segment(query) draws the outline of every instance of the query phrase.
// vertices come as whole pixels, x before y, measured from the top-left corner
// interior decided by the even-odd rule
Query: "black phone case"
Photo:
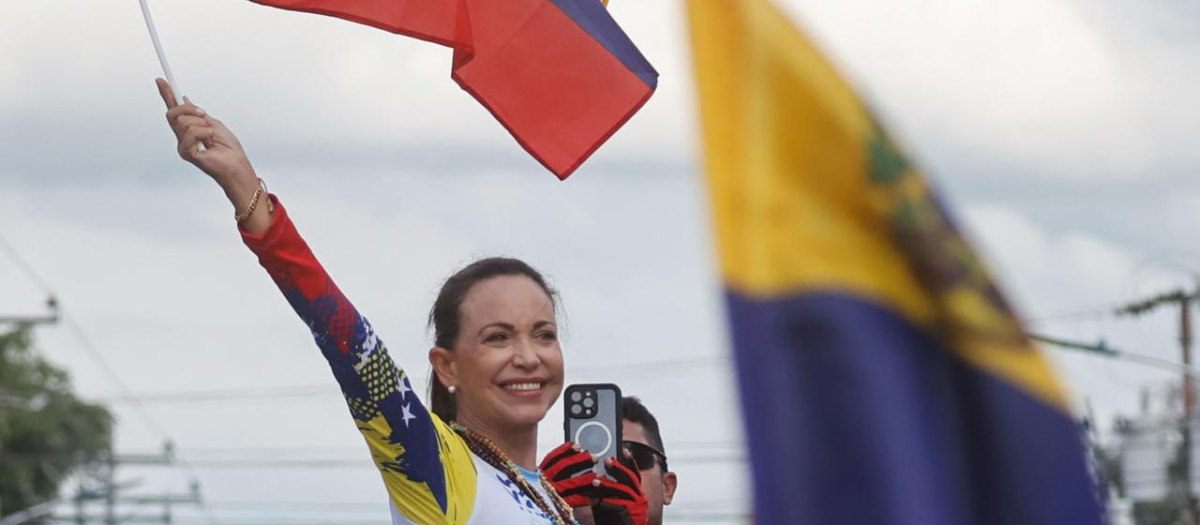
[[[603,463],[606,458],[615,458],[621,449],[622,434],[621,391],[617,385],[609,383],[601,384],[578,384],[568,386],[564,394],[564,428],[565,440],[577,443],[583,448],[598,456],[597,464],[595,468],[596,474],[605,475]],[[592,400],[591,407],[587,406],[588,400]]]

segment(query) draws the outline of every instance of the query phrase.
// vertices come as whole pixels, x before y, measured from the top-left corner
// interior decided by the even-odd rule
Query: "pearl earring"
[[[457,388],[456,386],[452,385],[448,387],[447,388],[448,392],[453,395],[456,392]]]

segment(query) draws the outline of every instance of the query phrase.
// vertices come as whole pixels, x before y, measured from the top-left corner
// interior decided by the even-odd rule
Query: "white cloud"
[[[1160,292],[1187,283],[1187,275],[1180,273],[1179,266],[1157,264],[1152,260],[1129,247],[1085,231],[1048,232],[1011,206],[995,204],[977,204],[964,207],[965,228],[979,241],[977,247],[1019,304],[1023,313],[1034,319],[1046,314],[1075,310],[1088,306],[1098,309],[1103,305],[1114,305],[1141,296]]]
[[[1181,2],[1164,3],[1148,11],[1127,1],[1080,2],[904,0],[883,5],[817,0],[780,1],[810,30],[881,108],[895,129],[942,175],[966,177],[971,164],[1004,163],[1013,173],[1081,179],[1150,177],[1200,166],[1200,154],[1192,147],[1200,124],[1200,106],[1190,94],[1200,75],[1190,62],[1200,49],[1200,33],[1177,20],[1195,9]],[[449,79],[449,50],[336,19],[277,10],[245,2],[194,2],[161,0],[152,3],[175,72],[186,90],[257,144],[285,144],[311,149],[354,147],[392,150],[416,144],[517,151],[511,136]],[[149,81],[158,71],[139,12],[130,5],[45,0],[35,3],[9,2],[0,21],[6,52],[0,53],[0,85],[0,120],[23,122],[27,134],[61,137],[161,136],[158,104]],[[597,159],[654,158],[677,162],[691,159],[696,140],[696,116],[683,2],[615,2],[612,11],[662,74],[657,96],[597,155]]]
[[[1200,122],[1200,105],[1182,92],[1200,81],[1200,71],[1188,65],[1200,50],[1200,34],[1193,28],[1167,44],[1148,41],[1144,17],[1130,18],[1129,13],[1144,7],[1106,3],[1017,1],[1013,2],[910,0],[882,5],[814,0],[795,0],[786,3],[872,96],[892,122],[934,166],[951,165],[952,149],[967,149],[986,161],[1010,163],[1013,176],[1052,176],[1079,179],[1156,177],[1168,168],[1200,165],[1200,154],[1180,140],[1182,132],[1193,137]],[[944,177],[970,177],[943,169]]]
[[[1200,191],[1188,188],[1170,196],[1162,205],[1165,211],[1161,227],[1171,230],[1177,238],[1195,238],[1200,230]],[[1175,247],[1184,252],[1194,249],[1192,243]],[[1200,258],[1200,254],[1188,256]]]
[[[0,32],[0,113],[8,113],[19,107],[22,101],[22,97],[26,91],[21,85],[23,78],[19,75],[16,67],[14,54],[15,46],[7,43],[5,35]]]

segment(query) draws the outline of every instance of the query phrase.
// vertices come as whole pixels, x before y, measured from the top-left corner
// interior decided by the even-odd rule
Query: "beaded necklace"
[[[521,473],[517,465],[489,439],[471,430],[456,422],[451,422],[450,426],[464,438],[469,448],[473,453],[498,470],[505,473],[512,482],[516,485],[533,501],[537,504],[541,511],[552,518],[557,525],[570,525],[575,523],[572,510],[566,502],[560,497],[544,475],[539,472],[540,481],[547,494],[551,495],[553,507],[545,502],[541,496]]]

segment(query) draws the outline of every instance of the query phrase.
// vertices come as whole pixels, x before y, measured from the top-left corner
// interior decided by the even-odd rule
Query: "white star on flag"
[[[409,408],[411,404],[406,404],[402,406],[402,418],[407,428],[408,428],[410,420],[417,418],[411,412]]]

